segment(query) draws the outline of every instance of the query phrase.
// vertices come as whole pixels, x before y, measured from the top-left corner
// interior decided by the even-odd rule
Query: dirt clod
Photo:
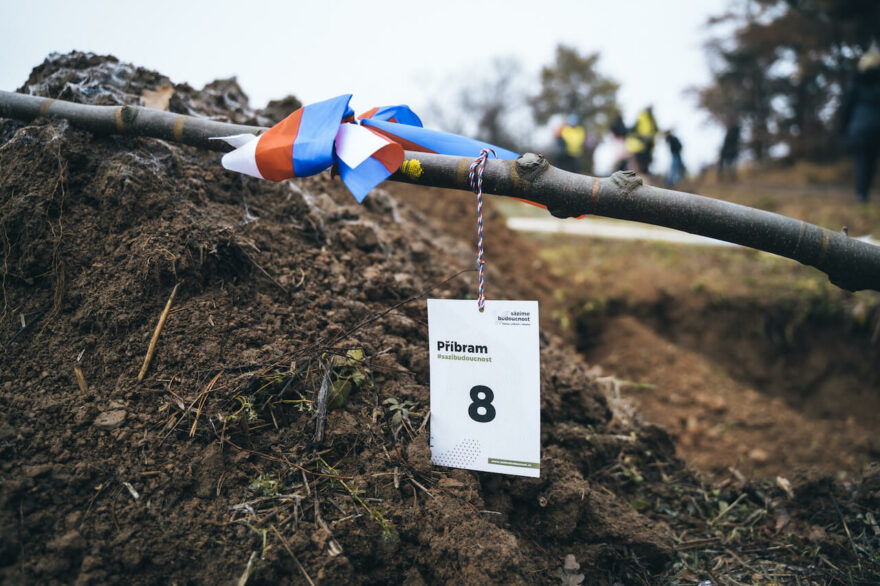
[[[115,429],[121,426],[125,420],[127,415],[126,411],[122,410],[113,410],[101,413],[94,421],[93,425],[99,429],[106,431]]]

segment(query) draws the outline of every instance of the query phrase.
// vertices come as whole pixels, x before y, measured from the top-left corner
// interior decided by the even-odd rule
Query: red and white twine
[[[482,212],[482,176],[485,165],[490,153],[494,158],[496,155],[494,150],[489,148],[484,148],[478,157],[474,160],[469,169],[469,179],[470,185],[477,197],[477,214],[478,224],[477,228],[478,242],[477,264],[478,266],[478,307],[480,312],[484,311],[485,302],[484,275],[483,215]]]

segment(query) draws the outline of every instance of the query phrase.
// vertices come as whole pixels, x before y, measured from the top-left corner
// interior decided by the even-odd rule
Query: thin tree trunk
[[[847,290],[871,289],[880,291],[880,247],[792,218],[707,197],[643,185],[642,179],[632,172],[620,172],[603,179],[566,172],[551,166],[542,156],[528,153],[514,161],[488,160],[483,177],[483,193],[515,197],[543,205],[556,217],[577,217],[588,214],[654,224],[730,242],[780,255],[817,268],[827,274],[832,283]],[[236,125],[133,106],[91,106],[0,91],[0,116],[28,121],[40,116],[64,118],[77,126],[99,134],[112,133],[155,137],[220,151],[230,150],[224,141],[209,140],[218,136],[264,131],[262,127]],[[390,177],[396,181],[455,189],[469,190],[468,171],[472,159],[407,151],[405,164]]]
[[[236,134],[251,133],[256,134],[267,129],[262,127],[231,124],[137,106],[94,106],[15,93],[0,90],[0,117],[29,121],[40,116],[66,119],[76,126],[97,134],[123,134],[159,138],[208,149],[222,151],[233,150],[227,143],[209,138]]]

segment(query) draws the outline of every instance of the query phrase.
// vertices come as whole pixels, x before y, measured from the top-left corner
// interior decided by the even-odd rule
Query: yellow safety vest
[[[585,130],[581,125],[575,126],[566,125],[562,129],[560,134],[565,144],[567,154],[573,157],[579,157],[583,154],[583,150],[586,134]]]
[[[631,133],[626,136],[625,141],[625,147],[627,151],[633,154],[643,152],[647,147],[644,141],[635,134]]]
[[[651,115],[645,109],[639,114],[634,131],[628,134],[625,139],[625,147],[628,152],[635,154],[645,151],[653,141],[658,129],[656,123]]]
[[[635,132],[642,137],[653,141],[653,139],[658,130],[656,123],[651,115],[645,110],[640,113],[637,119]]]

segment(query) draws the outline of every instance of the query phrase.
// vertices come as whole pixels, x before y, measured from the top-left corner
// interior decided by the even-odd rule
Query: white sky
[[[236,76],[255,107],[292,93],[305,103],[351,92],[356,111],[379,105],[405,103],[424,115],[431,100],[455,89],[442,87],[443,80],[459,79],[481,62],[500,56],[514,56],[536,77],[540,66],[551,61],[558,42],[573,46],[583,53],[599,51],[601,70],[621,83],[619,98],[629,125],[639,110],[651,102],[660,128],[674,127],[683,141],[685,162],[692,170],[715,159],[722,131],[705,123],[706,117],[683,92],[686,88],[707,83],[709,73],[702,46],[708,34],[703,26],[708,16],[723,13],[728,0],[606,0],[484,1],[436,0],[432,2],[377,0],[371,2],[339,1],[197,1],[51,0],[40,2],[0,0],[0,89],[13,90],[23,83],[31,70],[51,51],[66,52],[73,49],[105,54],[152,69],[197,88],[216,78]],[[608,148],[597,152],[598,173],[607,171]],[[665,168],[667,157],[664,143],[657,148],[657,166]],[[430,127],[431,117],[422,115]]]

